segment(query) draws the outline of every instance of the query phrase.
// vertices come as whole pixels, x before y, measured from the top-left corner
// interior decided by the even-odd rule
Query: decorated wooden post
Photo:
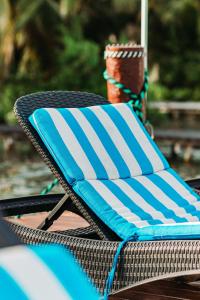
[[[112,103],[126,102],[132,100],[134,105],[144,113],[145,109],[144,100],[145,92],[147,88],[147,83],[145,86],[144,53],[144,48],[138,45],[130,43],[128,44],[114,44],[106,46],[105,52],[106,66],[106,70],[104,74],[105,79],[107,79],[107,88],[108,100]]]
[[[132,43],[124,44],[115,44],[106,46],[105,52],[106,66],[106,70],[104,73],[104,77],[107,81],[107,92],[109,101],[113,103],[125,102],[131,100],[133,104],[133,107],[138,115],[147,126],[146,117],[146,102],[147,98],[145,94],[147,90],[148,86],[148,76],[147,72],[148,66],[147,56],[148,44],[148,0],[141,0],[141,45],[137,45]]]
[[[122,84],[127,88],[131,90],[134,94],[139,94],[142,88],[144,80],[144,49],[140,46],[135,45],[131,44],[114,44],[106,46],[105,54],[107,75],[111,78],[115,79],[115,81]],[[125,102],[130,100],[129,95],[124,92],[122,87],[121,89],[116,85],[107,80],[107,88],[108,98],[110,102],[114,103]]]

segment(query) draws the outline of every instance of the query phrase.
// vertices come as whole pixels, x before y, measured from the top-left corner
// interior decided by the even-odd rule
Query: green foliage
[[[199,83],[200,75],[200,53],[198,50],[200,47],[200,4],[199,0],[165,1],[154,1],[150,1],[151,6],[150,13],[150,33],[149,42],[150,56],[155,57],[151,60],[151,64],[157,63],[160,67],[159,86],[165,87],[162,91],[158,88],[158,95],[154,95],[156,99],[160,97],[163,99],[168,100],[182,101],[187,100],[200,101],[200,95]]]
[[[10,123],[13,123],[12,113],[12,110],[15,100],[19,97],[26,94],[27,93],[33,92],[37,90],[37,88],[40,89],[39,86],[40,85],[34,86],[34,82],[28,81],[30,80],[25,80],[17,78],[10,78],[10,81],[5,83],[4,84],[1,89],[0,96],[0,104],[1,102],[0,109],[0,121],[6,121]]]
[[[97,93],[103,93],[105,84],[102,78],[100,54],[99,53],[99,46],[94,42],[84,39],[80,35],[78,43],[76,38],[70,35],[70,33],[62,29],[62,34],[60,38],[62,43],[62,51],[58,51],[56,60],[57,64],[55,71],[55,76],[52,77],[51,82],[51,87],[56,88],[70,90],[88,90],[93,91]]]
[[[165,99],[169,98],[169,89],[165,86],[158,83],[150,83],[148,93],[148,98],[155,101],[156,100],[160,101]]]
[[[27,93],[44,90],[60,89],[67,90],[86,90],[106,95],[106,84],[102,76],[105,65],[103,58],[103,51],[106,43],[133,41],[140,41],[140,0],[101,0],[97,1],[89,0],[37,0],[33,1],[23,0],[1,0],[0,5],[0,65],[1,69],[0,78],[0,122],[13,122],[12,108],[16,98]],[[148,98],[152,100],[200,100],[200,89],[199,85],[200,75],[200,0],[163,1],[157,0],[149,0],[149,65],[151,79],[151,70],[158,66],[157,80],[151,83]]]

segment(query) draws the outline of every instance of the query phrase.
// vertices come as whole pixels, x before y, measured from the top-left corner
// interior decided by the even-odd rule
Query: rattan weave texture
[[[156,242],[131,242],[127,244],[119,259],[119,264],[117,274],[113,286],[113,290],[116,290],[142,280],[164,274],[186,270],[191,270],[200,269],[200,241],[158,241]],[[49,243],[55,243],[60,244],[70,249],[97,287],[102,291],[108,274],[111,268],[114,255],[119,244],[118,242],[113,242],[81,238],[69,236],[63,234],[46,232],[35,229],[28,228],[22,225],[11,224],[11,226],[14,231],[23,242],[28,244]]]

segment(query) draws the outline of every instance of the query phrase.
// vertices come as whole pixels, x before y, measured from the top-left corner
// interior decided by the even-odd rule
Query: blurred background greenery
[[[106,96],[106,83],[102,75],[105,68],[105,62],[102,56],[107,43],[124,43],[130,41],[140,43],[140,0],[28,0],[0,0],[0,124],[16,122],[12,112],[16,98],[28,93],[44,90],[76,90],[89,91]],[[165,100],[176,101],[200,101],[200,0],[149,0],[149,58],[150,88],[147,101]],[[19,196],[38,193],[42,187],[53,179],[47,168],[23,137],[17,139],[12,133],[0,136],[0,197]],[[151,109],[148,114],[148,118],[156,128],[177,128],[185,126],[183,130],[188,129],[190,115],[183,120],[183,116],[172,122],[172,118]],[[184,178],[200,177],[200,168],[198,162],[200,158],[199,150],[193,148],[192,155],[194,163],[180,163],[173,158],[173,165]],[[173,145],[163,142],[162,149],[165,154],[170,154]],[[184,157],[185,149],[180,147],[178,157]],[[194,121],[199,133],[199,114]]]
[[[27,93],[42,90],[84,90],[106,95],[106,85],[102,76],[105,65],[103,58],[103,51],[107,43],[124,42],[131,41],[140,42],[140,0],[36,0],[32,1],[24,0],[0,0],[0,122],[13,122],[12,107],[16,98]],[[188,100],[199,101],[200,97],[200,0],[149,0],[149,65],[151,84],[149,95],[149,100],[167,100],[184,101]]]

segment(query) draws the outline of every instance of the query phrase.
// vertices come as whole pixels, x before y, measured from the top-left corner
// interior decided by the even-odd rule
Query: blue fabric
[[[74,174],[76,174],[77,181],[83,179],[83,174],[81,170],[77,165],[70,152],[65,145],[61,138],[59,138],[59,132],[53,124],[51,119],[48,113],[44,110],[36,110],[33,115],[31,115],[29,119],[31,123],[35,128],[38,132],[41,138],[46,145],[49,151],[54,158],[68,182],[72,184],[74,180]],[[39,123],[37,127],[34,119]],[[62,158],[67,157],[67,160]]]
[[[112,159],[117,168],[118,172],[122,178],[128,177],[130,176],[130,172],[122,156],[119,151],[116,147],[109,134],[106,130],[103,125],[98,119],[91,109],[87,108],[84,108],[81,110],[83,114],[92,125],[94,129],[98,136],[99,136],[100,140],[106,144],[106,148],[109,155]],[[106,178],[100,177],[100,179],[109,179],[109,177]]]
[[[69,252],[64,247],[59,246],[50,245],[46,246],[16,246],[3,249],[0,252],[0,291],[1,299],[11,300],[46,299],[52,300],[56,299],[75,300],[83,299],[94,300],[98,300],[100,296],[97,291],[92,285],[85,274]],[[35,274],[40,275],[43,269],[44,271],[40,278],[34,278]],[[39,270],[35,273],[35,267]],[[50,287],[51,283],[51,293],[49,293]]]
[[[187,199],[185,198],[176,191],[176,190],[171,187],[169,183],[168,183],[157,175],[155,174],[151,174],[153,175],[149,178],[158,186],[160,186],[165,194],[170,195],[170,196],[180,207],[184,207],[186,212],[192,215],[193,216],[198,216],[199,219],[200,217],[200,211],[196,211],[198,210],[191,204],[193,203],[188,203]],[[182,219],[183,222],[187,222],[187,219]]]
[[[101,161],[97,155],[95,151],[91,145],[88,139],[86,134],[74,117],[71,113],[70,110],[63,109],[59,111],[61,112],[60,113],[63,117],[70,125],[70,128],[75,132],[79,133],[78,138],[81,145],[85,153],[89,154],[90,161],[93,166],[95,167],[97,175],[98,174],[100,174],[101,178],[108,178],[108,175]]]
[[[174,189],[163,179],[159,176],[163,171],[157,173],[143,176],[153,183],[152,184],[162,190],[162,194],[156,197],[153,193],[142,181],[140,177],[131,178],[116,180],[103,180],[99,181],[93,180],[77,182],[73,187],[77,194],[84,199],[88,206],[116,233],[123,239],[134,235],[139,240],[147,240],[160,239],[166,233],[167,239],[182,238],[190,238],[195,229],[200,232],[200,209],[200,204],[198,196],[187,186],[185,186],[182,194]],[[117,212],[113,207],[113,203],[112,194],[120,201],[118,208],[121,212],[126,206],[130,210],[129,219],[132,213],[136,216],[134,220],[130,221]],[[182,180],[175,172],[168,169],[163,172],[171,174],[182,185]],[[133,193],[132,198],[126,194],[128,185]],[[170,202],[171,208],[166,206],[163,200],[164,195],[166,198],[166,202]],[[156,218],[153,214],[153,209],[161,214]],[[135,198],[135,195],[139,195],[144,201],[144,205],[141,204],[140,198]],[[188,235],[187,233],[187,226],[176,226],[182,223],[187,223],[188,227]],[[120,188],[119,182],[125,184],[124,189]],[[139,224],[145,220],[148,224]],[[103,193],[104,188],[106,189],[106,197]],[[158,228],[158,236],[156,233],[156,228]],[[193,232],[190,229],[190,224],[192,227]],[[139,222],[136,218],[140,218]],[[197,238],[195,233],[194,238]],[[148,204],[147,208],[145,204]]]
[[[134,175],[151,174],[154,170],[158,171],[168,167],[167,162],[155,144],[144,130],[139,120],[129,104],[121,104],[119,105],[105,105],[97,107],[74,109],[38,109],[31,115],[29,119],[31,123],[37,131],[57,163],[69,183],[73,184],[74,182],[85,179],[108,179],[127,178],[133,175],[134,171],[131,172],[131,161],[125,162],[128,149],[141,169]],[[84,173],[83,169],[74,158],[67,145],[63,140],[55,123],[51,117],[50,113],[58,112],[59,116],[71,130],[73,134],[79,143],[81,148],[85,154],[94,169],[95,175],[88,176]],[[97,149],[93,147],[88,139],[88,132],[84,131],[82,124],[77,122],[76,116],[72,114],[78,111],[91,126],[101,142],[108,156],[113,163],[117,171],[109,176],[108,171],[108,166],[110,162],[105,162],[105,156],[97,156]],[[154,156],[150,162],[150,159],[134,134],[135,130],[145,134],[145,145],[153,148],[153,154],[160,162],[160,166],[154,165]],[[113,132],[114,126],[120,135],[127,149],[121,154],[119,147],[120,141],[117,141],[118,137]],[[130,130],[128,122],[132,117],[139,127],[136,130],[133,122]],[[120,113],[128,113],[126,121]],[[108,124],[98,116],[103,116],[108,120]],[[75,148],[75,151],[79,152],[80,148]]]
[[[156,210],[162,212],[165,218],[171,218],[176,222],[184,222],[188,221],[184,218],[179,217],[175,214],[174,210],[167,208],[162,202],[158,200],[158,198],[153,195],[144,185],[133,178],[134,179],[129,179],[127,180],[127,184],[132,188],[139,194],[143,196],[143,198],[147,201],[150,206],[155,207],[156,207]],[[153,174],[152,174],[148,176],[148,180],[149,178],[153,183],[152,176]]]
[[[153,172],[153,169],[150,161],[145,154],[141,146],[135,138],[126,122],[125,123],[123,118],[120,114],[115,108],[114,106],[110,105],[108,110],[108,108],[104,106],[103,108],[105,112],[107,112],[110,118],[113,119],[117,127],[120,128],[120,131],[127,144],[128,144],[131,150],[136,156],[136,158],[141,167],[143,171],[142,175],[143,174],[148,174]],[[139,124],[139,119],[138,122]]]
[[[76,300],[82,299],[95,300],[99,299],[99,295],[96,290],[89,281],[86,275],[80,267],[75,261],[74,258],[66,248],[62,247],[54,246],[50,246],[40,247],[30,246],[31,251],[41,259],[43,263],[45,263],[47,267],[51,270],[59,281],[63,286],[64,288],[70,295],[72,299]],[[79,287],[81,288],[77,288],[77,284]]]
[[[182,224],[178,224],[171,226],[167,225],[163,225],[151,226],[145,228],[141,228],[137,230],[137,236],[135,236],[135,239],[139,241],[154,240],[171,240],[188,239],[186,240],[195,239],[200,239],[200,223],[195,223],[197,224],[190,222],[192,223]]]
[[[151,143],[154,148],[154,149],[161,160],[163,164],[163,169],[167,169],[169,167],[169,163],[168,162],[164,156],[161,152],[157,145],[152,139],[144,126],[137,115],[133,112],[135,116],[135,118],[140,126],[141,130],[147,138],[149,142],[150,143]],[[133,110],[131,106],[132,105],[129,105],[129,108],[132,112]],[[157,171],[159,171],[158,169]],[[149,173],[151,173],[150,171]],[[152,164],[152,161],[151,162]]]
[[[168,171],[171,175],[175,177],[181,184],[184,187],[195,197],[197,197],[197,198],[200,202],[200,196],[196,194],[194,190],[176,173],[176,171],[171,168],[169,168]]]
[[[23,290],[16,282],[13,277],[11,277],[7,271],[3,268],[0,265],[0,298],[2,299],[11,300],[15,299],[16,300],[27,300],[29,299],[27,295],[23,292]]]
[[[137,117],[129,103],[96,106],[77,109],[73,108],[54,109],[50,108],[36,110],[30,117],[30,121],[44,142],[66,179],[72,186],[75,191],[107,226],[111,228],[120,238],[125,239],[133,236],[139,240],[161,239],[165,232],[167,238],[187,238],[192,235],[196,238],[196,231],[200,223],[200,204],[199,197],[170,167],[168,163]],[[188,224],[188,233],[185,225],[181,226],[184,222]]]

